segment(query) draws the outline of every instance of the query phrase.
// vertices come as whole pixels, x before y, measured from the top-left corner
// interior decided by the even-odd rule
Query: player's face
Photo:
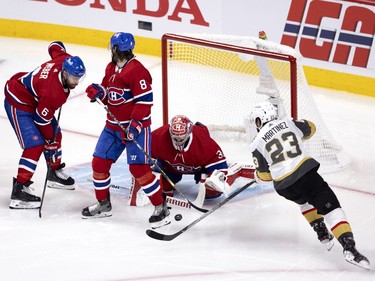
[[[82,77],[77,77],[73,75],[69,75],[66,71],[64,71],[63,76],[64,76],[63,83],[65,88],[73,89],[79,84],[82,79]]]
[[[172,140],[175,148],[180,151],[182,151],[184,149],[184,145],[187,140],[188,140],[189,136],[186,134],[178,136],[176,135],[171,135]]]

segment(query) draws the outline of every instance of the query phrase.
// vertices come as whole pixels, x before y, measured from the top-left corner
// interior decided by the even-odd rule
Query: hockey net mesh
[[[289,55],[296,58],[297,64],[296,76],[297,80],[297,100],[296,117],[311,120],[316,124],[317,132],[311,139],[305,142],[305,146],[310,154],[321,163],[320,172],[334,172],[348,165],[350,161],[328,131],[311,94],[302,67],[302,58],[300,54],[290,47],[253,37],[198,34],[176,35],[165,35],[163,39],[166,47],[163,51],[163,65],[166,70],[163,74],[163,93],[163,97],[168,99],[168,108],[163,114],[171,119],[174,115],[183,114],[187,116],[194,122],[199,121],[209,127],[211,135],[219,144],[223,141],[238,140],[245,143],[250,143],[249,130],[246,121],[252,106],[257,103],[267,100],[269,96],[261,93],[276,90],[282,99],[285,110],[288,115],[292,112],[291,67],[289,61],[281,60],[275,58],[253,55],[250,50],[264,50],[270,53]],[[178,38],[197,38],[206,42],[217,42],[225,44],[224,49],[219,46],[202,46],[193,42],[182,41]],[[228,45],[247,48],[249,52],[238,52],[228,49]]]

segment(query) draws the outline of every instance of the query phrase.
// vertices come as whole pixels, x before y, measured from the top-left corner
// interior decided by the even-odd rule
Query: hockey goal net
[[[286,113],[295,118],[303,118],[313,121],[316,125],[317,131],[313,138],[305,142],[306,147],[311,155],[321,163],[321,172],[334,172],[344,167],[351,162],[330,134],[321,117],[318,109],[310,92],[301,63],[302,58],[300,54],[290,47],[253,37],[198,34],[181,35],[173,34],[165,34],[162,38],[162,68],[163,90],[163,123],[167,124],[174,115],[183,114],[187,116],[194,122],[199,121],[208,127],[213,138],[221,145],[234,141],[248,144],[251,140],[251,130],[246,122],[252,106],[259,102],[265,101],[271,96],[277,96],[282,100]],[[243,151],[249,160],[250,156],[250,151]],[[243,146],[236,144],[236,149],[243,149]],[[223,148],[229,160],[227,149]]]

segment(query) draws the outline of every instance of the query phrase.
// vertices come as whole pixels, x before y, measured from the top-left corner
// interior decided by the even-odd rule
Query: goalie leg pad
[[[255,167],[253,164],[249,163],[242,163],[236,162],[228,167],[227,179],[226,182],[231,186],[233,183],[237,178],[241,177],[249,179],[254,179]]]
[[[132,177],[132,186],[129,195],[129,205],[132,206],[145,206],[150,204],[151,203],[148,197],[143,190],[140,184],[136,181],[134,177]]]

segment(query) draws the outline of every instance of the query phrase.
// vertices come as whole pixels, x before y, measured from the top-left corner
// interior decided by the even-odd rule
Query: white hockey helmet
[[[169,131],[172,142],[175,149],[181,151],[184,149],[184,145],[191,135],[193,123],[190,120],[190,119],[183,115],[176,115],[171,119],[170,124]]]
[[[250,122],[255,125],[258,130],[259,130],[267,123],[278,118],[277,113],[277,111],[274,105],[269,102],[263,102],[258,104],[257,104],[253,107],[251,112],[250,115]]]

